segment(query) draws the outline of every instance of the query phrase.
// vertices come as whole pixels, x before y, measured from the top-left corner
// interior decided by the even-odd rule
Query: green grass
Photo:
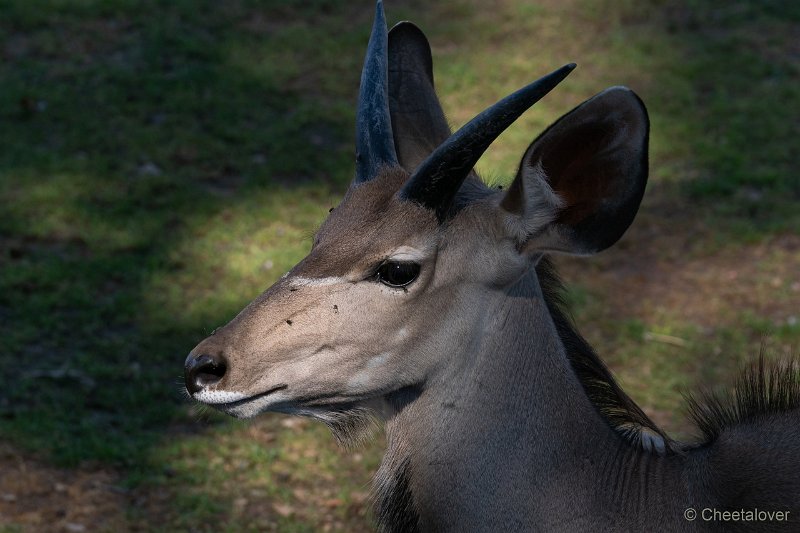
[[[307,422],[281,425],[276,416],[267,416],[271,423],[254,426],[244,432],[219,428],[210,434],[187,437],[175,442],[165,442],[152,453],[149,462],[152,466],[138,483],[165,485],[182,489],[170,494],[169,527],[191,528],[204,523],[208,531],[216,531],[222,523],[230,531],[272,528],[282,531],[319,531],[325,522],[345,522],[359,519],[363,522],[368,510],[365,502],[370,470],[376,469],[380,440],[358,455],[334,447],[325,427]],[[209,439],[215,444],[216,453],[208,455]],[[134,516],[132,521],[145,520],[144,516]]]
[[[287,429],[276,416],[252,426],[190,414],[180,393],[181,362],[192,347],[304,256],[315,228],[339,199],[351,177],[354,102],[372,6],[328,1],[1,1],[0,6],[0,347],[0,436],[21,451],[69,468],[95,464],[116,469],[127,486],[147,500],[146,511],[126,510],[130,523],[165,530],[249,530],[314,531],[327,524],[341,531],[365,528],[364,503],[351,495],[362,493],[379,456],[380,442],[368,448],[359,462],[334,447],[324,428],[309,423]],[[661,228],[647,251],[676,268],[684,258],[701,263],[718,252],[728,260],[800,228],[796,109],[800,108],[800,71],[792,53],[800,10],[786,2],[621,2],[581,0],[537,3],[507,0],[490,9],[476,0],[435,3],[416,1],[387,2],[388,20],[414,19],[433,43],[437,86],[454,126],[541,73],[574,60],[580,68],[557,90],[501,137],[478,166],[491,179],[508,182],[523,151],[537,133],[564,112],[609,85],[628,84],[643,97],[652,115],[651,182],[641,224]],[[603,278],[581,277],[569,293],[578,322],[636,399],[680,431],[680,393],[700,381],[723,381],[760,345],[763,336],[776,353],[797,352],[800,328],[782,313],[798,303],[791,266],[800,264],[796,249],[767,254],[753,284],[753,308],[714,306],[716,320],[701,328],[670,303],[608,313],[618,295],[603,286]],[[596,263],[612,271],[636,255],[637,250],[624,249]],[[646,339],[647,332],[684,338],[685,348]],[[659,245],[675,243],[668,228],[689,236],[680,248]],[[146,496],[163,493],[169,505]]]
[[[238,28],[250,12],[243,6],[216,13],[211,3],[197,10],[192,3],[153,4],[156,15],[133,4],[52,3],[47,9],[31,11],[27,2],[6,5],[3,30],[12,45],[12,60],[3,66],[0,197],[5,209],[0,225],[4,248],[1,308],[3,312],[3,375],[10,376],[16,367],[23,375],[6,386],[5,434],[36,449],[48,449],[58,461],[73,463],[88,458],[136,462],[139,451],[170,422],[177,389],[172,382],[180,373],[180,356],[204,332],[228,319],[246,300],[302,257],[305,235],[319,222],[332,198],[331,187],[347,183],[349,161],[340,138],[346,138],[347,117],[335,112],[336,106],[298,95],[278,75],[229,57],[237,48],[271,50],[274,43],[257,32],[244,33]],[[273,63],[257,54],[251,61]]]

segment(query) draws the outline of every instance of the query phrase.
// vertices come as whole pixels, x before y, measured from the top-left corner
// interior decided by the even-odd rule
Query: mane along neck
[[[570,363],[588,398],[611,427],[634,446],[663,455],[678,452],[681,448],[644,413],[641,409],[619,386],[606,366],[582,336],[575,329],[569,317],[563,297],[564,287],[551,262],[542,258],[536,269],[542,290],[543,296]]]

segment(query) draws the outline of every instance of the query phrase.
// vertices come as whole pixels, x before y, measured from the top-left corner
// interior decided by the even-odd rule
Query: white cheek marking
[[[370,375],[367,373],[362,371],[357,374],[350,379],[347,383],[347,389],[351,391],[360,391],[367,387],[370,381]]]
[[[212,390],[204,390],[193,395],[194,399],[203,403],[210,404],[216,404],[227,403],[240,400],[246,398],[246,395],[237,392]]]
[[[405,340],[408,336],[408,328],[406,327],[402,327],[397,333],[395,338],[399,341]]]
[[[390,355],[389,353],[385,353],[372,357],[367,363],[365,369],[373,369],[382,366],[389,359]]]
[[[350,390],[360,391],[365,389],[369,389],[374,379],[374,371],[384,366],[391,356],[391,353],[383,353],[369,359],[362,370],[357,373],[348,381],[346,386]]]
[[[321,286],[326,286],[344,283],[350,281],[345,278],[341,277],[310,278],[297,276],[291,279],[290,284],[294,287]]]

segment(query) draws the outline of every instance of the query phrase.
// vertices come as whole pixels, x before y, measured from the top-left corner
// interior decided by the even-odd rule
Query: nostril
[[[187,390],[192,394],[199,392],[204,388],[219,382],[225,375],[227,368],[227,362],[223,355],[212,355],[202,354],[198,356],[188,356],[185,369],[185,382]]]
[[[225,374],[227,369],[227,365],[224,359],[213,359],[207,356],[203,356],[209,358],[198,366],[195,376],[195,380],[203,386],[209,385],[220,381]]]

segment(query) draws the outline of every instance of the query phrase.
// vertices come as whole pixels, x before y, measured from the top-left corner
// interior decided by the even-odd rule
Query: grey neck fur
[[[470,343],[453,352],[436,376],[387,425],[389,447],[376,482],[381,529],[392,532],[400,522],[405,530],[415,523],[421,531],[445,531],[590,530],[606,526],[626,529],[657,522],[658,515],[680,516],[678,494],[687,494],[676,455],[662,456],[644,451],[621,436],[594,407],[571,366],[545,301],[533,268],[518,283],[483,306],[483,331],[470,335]],[[655,484],[663,489],[649,493],[647,487]],[[509,499],[501,503],[495,499],[499,494]],[[670,493],[669,501],[658,497]]]

